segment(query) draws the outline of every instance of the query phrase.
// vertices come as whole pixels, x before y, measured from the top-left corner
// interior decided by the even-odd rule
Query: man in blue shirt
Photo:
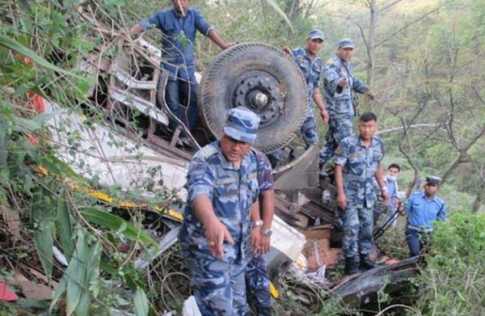
[[[203,17],[197,10],[190,8],[188,0],[172,0],[173,8],[156,12],[150,17],[141,21],[130,30],[130,34],[136,34],[147,30],[156,27],[163,33],[162,40],[162,53],[161,68],[168,73],[169,79],[167,83],[165,96],[167,104],[172,112],[185,124],[190,128],[194,128],[198,122],[197,93],[198,87],[195,77],[195,71],[196,59],[194,54],[196,35],[196,30],[208,37],[218,46],[223,50],[231,46],[231,44],[224,41],[216,31]],[[187,100],[185,105],[188,109],[184,110],[181,100]],[[171,121],[171,127],[174,128],[176,124]]]
[[[424,191],[415,192],[407,201],[405,205],[405,212],[407,216],[407,222],[406,237],[411,257],[418,256],[428,241],[429,236],[433,229],[433,225],[435,221],[445,221],[447,217],[447,207],[444,201],[435,195],[438,193],[441,178],[432,176],[426,178],[426,182],[424,187]]]

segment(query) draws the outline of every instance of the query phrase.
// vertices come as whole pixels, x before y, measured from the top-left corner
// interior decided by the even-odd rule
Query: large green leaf
[[[34,244],[44,271],[48,278],[52,277],[53,265],[53,251],[54,217],[55,217],[52,202],[49,196],[49,193],[44,190],[38,190],[33,194],[32,213],[32,218],[34,226],[33,236]]]
[[[51,279],[53,268],[53,242],[54,224],[46,221],[42,221],[37,223],[34,232],[33,240],[42,266],[46,276]]]
[[[74,251],[75,246],[74,243],[74,238],[71,219],[69,211],[69,206],[65,198],[62,197],[57,200],[57,209],[56,226],[58,238],[63,251],[68,260],[70,259]]]
[[[85,266],[88,262],[89,248],[84,231],[79,231],[76,247],[76,250],[63,277],[67,279],[66,293],[66,316],[73,315],[81,299],[81,295],[83,291],[87,291],[89,286],[86,281],[86,270]]]
[[[95,208],[90,207],[88,208],[82,208],[81,213],[88,221],[95,224],[108,229],[122,234],[131,240],[142,242],[141,243],[146,246],[158,246],[156,242],[144,231],[135,227],[135,226],[120,217],[102,210]]]
[[[83,230],[78,230],[77,237],[76,248],[61,281],[55,291],[53,296],[53,300],[50,307],[50,312],[65,292],[66,294],[66,316],[74,315],[79,316],[89,316],[89,309],[94,293],[91,293],[90,289],[95,288],[98,281],[99,271],[99,265],[102,247],[98,241],[94,244],[89,242],[87,233]]]
[[[290,20],[283,10],[280,7],[276,1],[272,0],[265,0],[265,2],[271,6],[275,11],[275,12],[281,16],[288,25],[293,33],[294,30],[293,26]]]
[[[7,158],[8,154],[7,145],[7,135],[7,123],[1,116],[0,118],[0,170],[4,170],[7,166]]]
[[[142,289],[138,287],[136,291],[135,297],[134,299],[135,311],[135,315],[138,316],[148,316],[149,310],[149,303],[146,295],[143,289]]]
[[[56,72],[69,76],[84,80],[84,78],[78,75],[58,67],[50,63],[35,52],[17,41],[5,35],[0,34],[0,45],[4,46],[10,49],[14,50],[23,55],[30,58],[37,64],[43,67]]]

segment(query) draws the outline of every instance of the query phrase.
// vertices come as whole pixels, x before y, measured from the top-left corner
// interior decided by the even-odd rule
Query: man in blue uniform
[[[381,163],[384,156],[384,147],[382,142],[375,134],[377,130],[377,118],[374,114],[369,112],[362,115],[359,119],[359,135],[352,135],[342,140],[336,152],[336,164],[335,177],[337,189],[337,203],[343,213],[343,227],[344,231],[343,244],[343,250],[345,257],[345,271],[347,275],[359,272],[359,260],[361,269],[367,270],[374,267],[374,263],[370,260],[369,255],[373,245],[372,235],[373,231],[373,208],[377,199],[374,178],[380,187],[383,199],[387,204],[388,196],[384,180],[384,173]]]
[[[434,222],[439,221],[445,221],[447,217],[447,207],[444,201],[440,198],[436,196],[438,191],[441,180],[439,177],[430,176],[426,178],[426,182],[424,187],[424,191],[419,191],[412,194],[410,198],[406,201],[405,208],[405,212],[407,216],[407,222],[406,237],[411,257],[420,255],[433,229]]]
[[[195,128],[198,119],[197,94],[198,87],[195,77],[195,71],[196,59],[194,54],[196,35],[197,31],[208,37],[221,49],[226,49],[232,45],[224,41],[217,32],[204,18],[197,10],[190,8],[188,0],[172,0],[173,8],[156,12],[150,17],[143,20],[132,28],[130,34],[136,34],[147,30],[156,27],[163,33],[162,40],[162,53],[161,68],[168,73],[169,77],[166,88],[166,101],[169,108],[177,117],[180,120],[190,128]],[[183,99],[187,100],[186,104],[187,110],[181,105]],[[172,129],[176,124],[171,122]]]
[[[187,177],[188,199],[184,220],[179,238],[188,267],[192,274],[192,284],[195,297],[202,315],[246,315],[248,311],[245,276],[248,262],[253,258],[251,246],[251,215],[258,206],[260,187],[270,187],[271,185],[259,183],[258,176],[260,161],[257,151],[250,147],[255,140],[260,120],[258,116],[246,108],[238,107],[229,111],[223,135],[220,140],[207,145],[195,154],[190,164]]]
[[[352,69],[351,60],[354,50],[354,43],[349,39],[341,39],[338,44],[337,54],[326,63],[323,75],[325,98],[329,115],[329,128],[326,135],[326,143],[320,154],[320,164],[322,168],[335,155],[335,150],[343,139],[353,134],[352,124],[352,120],[355,113],[353,105],[353,92],[366,94],[373,100],[373,96],[369,91],[368,87],[360,80],[354,77]]]
[[[302,72],[306,82],[307,90],[307,97],[306,101],[307,105],[306,113],[306,117],[300,129],[301,135],[307,147],[318,143],[318,131],[313,110],[313,102],[317,105],[322,120],[326,123],[328,122],[328,113],[319,88],[322,68],[323,64],[321,59],[318,55],[323,46],[324,38],[323,32],[317,29],[313,29],[308,35],[305,48],[298,48],[291,50],[285,47],[284,51],[291,56]],[[271,154],[270,158],[274,164],[283,159],[283,149]]]
[[[301,133],[305,142],[308,146],[316,144],[318,141],[318,133],[313,111],[313,101],[317,106],[322,119],[326,124],[328,121],[328,113],[319,88],[322,68],[323,64],[321,59],[318,55],[323,46],[324,38],[323,32],[317,29],[313,29],[308,35],[305,48],[296,48],[290,52],[288,51],[303,73],[307,86],[307,107],[306,118],[301,128]]]
[[[259,199],[259,207],[255,209],[251,217],[253,229],[251,233],[253,254],[253,258],[247,266],[246,279],[248,298],[251,305],[255,307],[258,316],[267,316],[271,315],[271,306],[270,281],[267,272],[267,267],[263,255],[269,251],[272,232],[271,228],[274,212],[274,200],[273,181],[271,165],[264,154],[257,152],[258,162],[258,178],[260,194]]]

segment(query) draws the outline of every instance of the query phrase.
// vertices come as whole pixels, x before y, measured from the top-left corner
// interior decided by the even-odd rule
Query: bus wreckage
[[[376,247],[373,256],[380,266],[364,273],[334,280],[328,279],[324,272],[335,268],[341,259],[341,231],[336,201],[336,193],[332,176],[318,177],[318,147],[305,148],[297,133],[305,115],[305,81],[297,65],[279,49],[261,43],[241,43],[221,52],[198,79],[200,83],[199,106],[201,117],[198,128],[190,132],[181,122],[175,130],[169,130],[169,121],[175,118],[166,105],[164,89],[167,82],[167,75],[160,67],[161,51],[143,38],[121,45],[115,57],[109,58],[96,53],[86,57],[80,68],[99,79],[91,91],[91,105],[85,108],[84,114],[75,113],[50,102],[46,111],[53,114],[49,122],[59,157],[86,179],[95,180],[103,187],[116,186],[127,192],[134,191],[139,192],[138,198],[128,203],[120,203],[120,208],[140,207],[146,210],[145,228],[156,235],[159,242],[158,252],[148,257],[139,257],[136,263],[138,269],[147,269],[155,258],[175,245],[183,214],[183,202],[186,196],[184,185],[189,161],[195,151],[221,134],[228,105],[245,105],[261,116],[262,121],[255,146],[267,154],[284,147],[289,159],[274,169],[276,204],[271,251],[267,255],[269,273],[274,285],[272,295],[277,298],[278,278],[284,273],[292,273],[302,282],[326,289],[331,296],[337,296],[350,303],[361,304],[370,296],[385,288],[392,292],[418,272],[415,258],[400,261],[389,258]],[[155,189],[171,193],[180,202],[164,206],[159,209],[143,202],[152,196]],[[104,119],[96,124],[90,121],[90,106],[95,106],[104,113]],[[103,203],[111,203],[112,199],[105,192],[89,191]],[[67,141],[73,133],[77,135],[77,150],[75,156],[68,150],[72,145]],[[162,223],[163,229],[157,228],[158,235],[151,225],[150,220]],[[139,180],[151,179],[149,191],[147,185]]]

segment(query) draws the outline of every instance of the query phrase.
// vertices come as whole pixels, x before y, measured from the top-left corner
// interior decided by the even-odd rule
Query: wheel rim
[[[246,106],[259,115],[261,119],[260,127],[264,127],[269,125],[278,120],[283,113],[284,109],[284,103],[283,94],[281,93],[280,84],[274,76],[266,72],[257,70],[249,71],[242,76],[236,85],[233,92],[233,98],[235,106]]]

